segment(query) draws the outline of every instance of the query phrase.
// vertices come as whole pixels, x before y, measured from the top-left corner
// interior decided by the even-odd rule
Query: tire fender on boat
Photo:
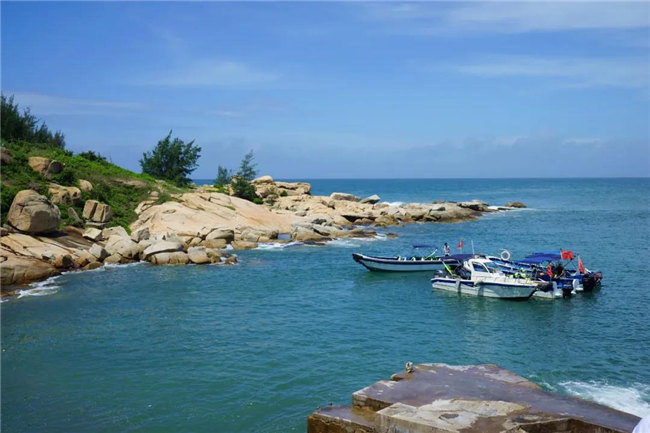
[[[511,253],[506,249],[507,250],[503,250],[500,254],[500,257],[502,260],[507,261],[511,258]]]

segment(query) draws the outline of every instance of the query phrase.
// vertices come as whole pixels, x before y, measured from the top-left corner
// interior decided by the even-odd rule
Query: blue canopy
[[[551,261],[559,260],[561,256],[549,255],[532,255],[520,260],[519,259],[516,263],[530,264],[534,264],[537,265],[544,262]]]

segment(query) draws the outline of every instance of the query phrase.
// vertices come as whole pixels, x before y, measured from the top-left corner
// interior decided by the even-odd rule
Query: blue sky
[[[253,149],[260,173],[280,178],[516,177],[650,176],[650,7],[648,2],[454,2],[381,3],[319,2],[188,2],[1,2],[2,25],[2,91],[45,121],[51,129],[64,131],[69,150],[96,150],[121,166],[140,172],[138,159],[168,133],[197,143],[203,150],[194,178],[214,178],[218,164],[235,168],[245,153]]]

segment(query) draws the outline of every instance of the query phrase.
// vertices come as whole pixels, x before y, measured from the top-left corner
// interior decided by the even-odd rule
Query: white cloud
[[[29,92],[6,92],[5,95],[14,95],[14,102],[19,104],[21,108],[30,108],[32,113],[39,115],[118,115],[126,111],[130,112],[144,110],[147,106],[141,103],[133,102],[111,100],[76,98],[63,97]]]
[[[645,88],[649,85],[650,75],[647,62],[628,58],[620,59],[601,59],[566,57],[547,58],[527,56],[503,56],[488,60],[475,62],[454,67],[457,71],[470,75],[488,77],[510,77],[514,76],[527,77],[549,77],[562,81],[556,84],[583,87],[606,86],[634,88]]]
[[[609,2],[557,1],[492,1],[488,2],[468,2],[461,6],[445,4],[440,2],[425,2],[397,4],[371,4],[365,6],[365,16],[371,19],[407,25],[392,30],[413,34],[430,34],[480,32],[505,33],[546,32],[597,29],[640,29],[650,27],[650,6],[644,1]]]
[[[644,2],[613,2],[609,3],[589,2],[574,2],[501,2],[479,3],[453,9],[444,17],[447,24],[453,27],[461,27],[468,30],[488,30],[496,32],[511,33],[592,29],[623,29],[644,28],[649,26],[648,16],[649,10],[648,4]]]
[[[147,81],[148,84],[169,86],[192,87],[241,87],[254,86],[271,83],[279,79],[278,75],[274,73],[258,71],[242,63],[229,61],[207,60],[194,62],[188,65],[169,72],[164,75]]]

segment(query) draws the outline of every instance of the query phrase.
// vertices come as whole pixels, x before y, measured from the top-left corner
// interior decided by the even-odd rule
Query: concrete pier
[[[631,432],[640,419],[636,416],[588,401],[542,390],[539,386],[513,373],[494,365],[454,366],[443,364],[422,364],[413,367],[412,372],[403,371],[393,375],[390,380],[383,380],[353,393],[351,407],[327,407],[318,410],[308,417],[308,433],[488,433],[497,432],[520,433],[615,433]]]

